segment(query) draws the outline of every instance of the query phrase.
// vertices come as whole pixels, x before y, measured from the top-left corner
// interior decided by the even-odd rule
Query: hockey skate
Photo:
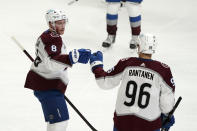
[[[139,39],[137,38],[132,38],[130,42],[130,49],[136,49],[137,47],[138,44],[139,46]]]
[[[115,41],[116,35],[108,35],[107,39],[103,42],[102,46],[106,48],[110,47]]]

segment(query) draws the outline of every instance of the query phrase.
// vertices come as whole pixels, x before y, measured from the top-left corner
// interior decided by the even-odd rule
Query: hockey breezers
[[[173,108],[169,113],[166,119],[162,124],[163,125],[167,124],[168,121],[169,123],[171,116],[172,118],[172,116],[174,112],[178,106],[180,102],[182,99],[182,97],[179,97]],[[161,127],[161,131],[168,131],[168,129],[162,128]]]
[[[64,94],[65,101],[66,100],[75,111],[84,121],[89,127],[90,129],[91,127],[92,131],[97,131],[89,122],[80,112],[73,104]],[[11,38],[19,47],[31,61],[34,62],[34,60],[31,56],[22,46],[15,38],[15,37],[12,36]]]

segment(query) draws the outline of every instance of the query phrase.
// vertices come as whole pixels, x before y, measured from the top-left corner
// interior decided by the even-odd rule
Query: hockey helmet
[[[45,16],[48,26],[50,21],[53,27],[54,25],[55,27],[55,21],[61,20],[65,20],[67,23],[68,20],[64,12],[60,10],[54,9],[51,9],[47,10],[47,11],[45,15]]]
[[[157,44],[157,40],[155,35],[149,34],[141,34],[139,37],[140,42],[139,45],[139,52],[142,53],[147,54],[151,54],[155,53],[156,48]]]

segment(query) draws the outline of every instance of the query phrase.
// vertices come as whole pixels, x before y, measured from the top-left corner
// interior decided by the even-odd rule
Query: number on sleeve
[[[39,52],[37,48],[36,52],[36,56],[37,56],[35,60],[34,61],[34,66],[37,67],[38,67],[38,66],[42,61],[40,57],[38,55]]]
[[[34,63],[35,67],[39,67],[38,66],[42,61],[38,55],[34,61]]]

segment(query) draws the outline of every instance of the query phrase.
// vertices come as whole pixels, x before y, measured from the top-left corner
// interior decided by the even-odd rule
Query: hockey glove
[[[85,64],[88,63],[89,60],[91,55],[91,50],[87,49],[75,49],[70,52],[69,53],[69,58],[72,64],[74,64],[78,62],[81,63]]]
[[[93,53],[90,58],[90,63],[92,71],[96,68],[98,67],[102,67],[103,69],[103,56],[102,52],[98,51],[94,53]]]
[[[167,118],[167,116],[163,114],[161,114],[162,126],[162,128],[166,128],[164,129],[169,130],[172,125],[173,127],[173,125],[175,122],[174,114],[164,126],[163,124],[164,122]]]

